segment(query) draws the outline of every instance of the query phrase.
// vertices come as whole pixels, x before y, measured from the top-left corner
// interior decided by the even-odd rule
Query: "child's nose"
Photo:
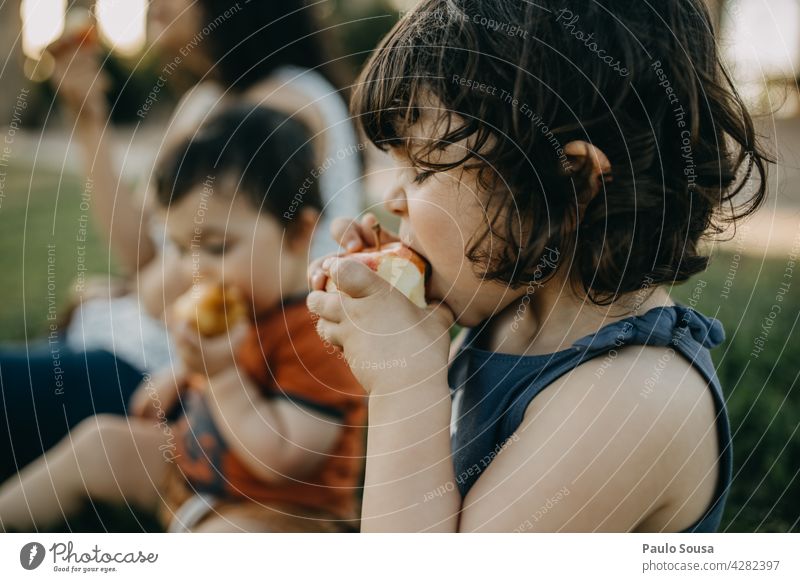
[[[207,281],[220,281],[222,275],[220,262],[211,257],[203,256],[202,258],[196,266],[197,273],[202,280]]]
[[[388,188],[384,194],[384,202],[388,210],[394,214],[401,217],[406,216],[408,211],[406,196],[402,181],[397,180]]]
[[[194,282],[201,281],[218,281],[220,276],[219,269],[217,262],[198,250],[186,253],[183,257],[182,264],[183,276]]]

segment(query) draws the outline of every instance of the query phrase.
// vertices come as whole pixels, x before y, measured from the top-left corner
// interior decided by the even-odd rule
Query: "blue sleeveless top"
[[[534,398],[558,378],[585,362],[627,345],[669,346],[686,358],[705,378],[712,392],[717,415],[717,429],[719,444],[719,476],[714,499],[703,517],[684,532],[715,532],[719,526],[732,477],[732,452],[730,427],[723,394],[708,350],[724,342],[724,329],[718,320],[709,318],[689,307],[676,305],[651,309],[643,314],[614,322],[577,341],[569,348],[552,354],[523,356],[490,352],[471,346],[482,324],[469,330],[449,369],[449,383],[454,401],[454,414],[451,429],[452,451],[457,484],[463,498],[481,474],[522,422],[527,407]]]

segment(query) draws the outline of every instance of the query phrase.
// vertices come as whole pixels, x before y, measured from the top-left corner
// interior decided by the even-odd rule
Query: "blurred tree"
[[[372,51],[400,17],[398,11],[388,0],[337,0],[329,18],[332,24],[347,63],[353,77],[360,71],[361,67]]]

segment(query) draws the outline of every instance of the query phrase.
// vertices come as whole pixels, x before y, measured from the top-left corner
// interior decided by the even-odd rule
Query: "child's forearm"
[[[261,476],[271,480],[279,477],[271,472],[264,474],[266,467],[280,464],[281,450],[279,431],[280,422],[276,419],[270,403],[265,401],[252,381],[234,367],[208,379],[209,385],[206,399],[215,424],[237,457]],[[260,430],[255,430],[254,425],[260,426]],[[273,431],[265,427],[274,427]]]
[[[87,180],[86,193],[91,196],[92,215],[99,232],[108,240],[120,266],[131,276],[152,259],[156,251],[147,231],[141,228],[144,207],[142,202],[127,186],[116,169],[111,152],[113,151],[108,126],[98,120],[86,120],[76,124],[76,134],[83,151]]]
[[[291,429],[278,404],[265,399],[256,386],[249,378],[234,367],[210,378],[207,400],[214,422],[237,457],[257,476],[267,481],[277,482],[302,476],[321,459],[311,451],[299,449],[294,442],[299,437]]]
[[[369,424],[366,470],[361,523],[363,532],[384,531],[394,532],[415,531],[457,532],[461,503],[451,456],[449,427],[451,406],[449,386],[436,384],[419,386],[390,394],[371,393],[369,408]]]

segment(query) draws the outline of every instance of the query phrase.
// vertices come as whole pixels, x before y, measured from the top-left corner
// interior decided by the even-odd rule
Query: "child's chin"
[[[483,319],[479,314],[470,313],[469,309],[465,310],[453,303],[446,300],[442,301],[451,311],[454,315],[455,318],[454,323],[461,327],[473,327],[479,324]]]
[[[467,314],[463,314],[455,319],[455,324],[456,324],[462,327],[474,327],[481,323],[482,319],[475,316],[471,316]]]

